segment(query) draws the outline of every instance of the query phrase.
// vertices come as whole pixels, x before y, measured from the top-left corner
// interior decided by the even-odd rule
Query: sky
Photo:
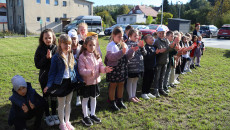
[[[147,5],[160,6],[162,2],[162,0],[90,0],[88,1],[94,2],[94,6],[101,5],[111,5],[122,4],[120,5],[124,4],[137,5]],[[179,1],[184,4],[190,1],[191,0],[168,0],[170,5],[171,1],[172,1],[173,4],[177,4],[175,3]]]
[[[6,0],[0,0],[0,3],[6,3]]]

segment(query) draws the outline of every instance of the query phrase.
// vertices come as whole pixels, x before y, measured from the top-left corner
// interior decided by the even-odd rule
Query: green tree
[[[163,14],[163,23],[164,25],[168,25],[168,20],[169,18],[173,18],[173,14],[165,12]],[[161,22],[161,13],[158,13],[156,20],[156,21],[159,25]]]
[[[106,27],[110,26],[114,24],[115,24],[115,22],[112,17],[109,13],[109,12],[105,10],[96,14],[97,16],[101,16],[101,17],[104,22],[105,25],[106,23]]]
[[[168,0],[164,0],[163,3],[163,12],[168,12],[169,10],[170,9]]]
[[[119,13],[117,14],[128,14],[130,10],[127,5],[122,5],[119,10]]]
[[[146,24],[151,24],[153,21],[153,17],[152,16],[148,16],[146,20]]]

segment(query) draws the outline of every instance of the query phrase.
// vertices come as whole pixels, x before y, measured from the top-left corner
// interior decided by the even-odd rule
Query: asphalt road
[[[210,47],[219,48],[230,49],[230,39],[223,39],[225,38],[218,39],[215,37],[213,38],[203,38],[202,42],[203,41],[205,45],[205,46]]]

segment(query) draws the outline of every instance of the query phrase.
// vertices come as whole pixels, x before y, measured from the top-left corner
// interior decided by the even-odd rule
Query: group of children
[[[82,105],[83,118],[82,121],[86,126],[90,126],[94,123],[100,123],[101,119],[97,117],[95,113],[96,109],[96,99],[100,94],[100,89],[99,84],[101,80],[100,73],[106,73],[106,81],[109,82],[108,93],[108,97],[110,104],[110,108],[115,111],[127,108],[123,102],[123,96],[124,88],[127,89],[129,101],[136,103],[141,101],[136,95],[137,88],[139,79],[143,77],[141,98],[148,99],[158,97],[161,95],[167,96],[169,92],[169,87],[173,87],[180,82],[177,79],[179,74],[191,72],[190,68],[195,68],[194,61],[196,59],[196,66],[200,66],[201,49],[204,48],[201,37],[193,36],[191,41],[190,33],[185,35],[181,38],[182,34],[178,32],[173,32],[169,31],[166,33],[164,27],[159,27],[157,31],[157,40],[151,34],[144,37],[145,45],[142,40],[142,36],[140,32],[132,28],[132,26],[127,26],[124,35],[121,27],[114,28],[109,42],[106,49],[106,55],[104,60],[105,66],[102,61],[102,55],[98,41],[98,35],[92,32],[88,32],[87,24],[83,23],[78,25],[78,34],[75,30],[71,30],[66,34],[61,34],[56,45],[56,37],[54,33],[51,29],[47,29],[42,32],[39,39],[39,45],[35,53],[34,61],[37,68],[40,69],[39,76],[39,80],[43,96],[42,98],[32,87],[30,83],[26,83],[23,77],[17,75],[12,78],[13,90],[13,94],[10,98],[12,106],[9,118],[9,125],[14,125],[16,130],[26,129],[26,120],[36,115],[34,129],[40,129],[41,121],[44,111],[45,113],[45,120],[48,126],[59,125],[60,130],[73,130],[74,128],[70,122],[71,102],[74,89],[79,89],[78,82],[83,82],[86,84],[81,88],[81,93],[77,93],[76,106]],[[153,83],[154,91],[152,94],[150,88]],[[50,107],[52,112],[48,112]],[[57,108],[58,114],[55,113]],[[80,96],[83,97],[81,101]]]

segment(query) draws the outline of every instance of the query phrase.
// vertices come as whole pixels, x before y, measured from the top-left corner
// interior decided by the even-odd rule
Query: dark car
[[[225,24],[227,25],[223,25],[219,30],[217,36],[218,40],[220,37],[225,37],[223,38],[229,37],[230,39],[230,24]]]
[[[108,36],[109,34],[110,36],[112,32],[115,27],[118,26],[122,27],[122,28],[124,32],[125,27],[129,24],[116,24],[110,27],[105,29],[104,34]]]
[[[212,25],[201,25],[200,28],[200,33],[201,33],[203,37],[207,37],[210,38],[214,36],[217,36],[218,30],[218,28],[216,26]]]

